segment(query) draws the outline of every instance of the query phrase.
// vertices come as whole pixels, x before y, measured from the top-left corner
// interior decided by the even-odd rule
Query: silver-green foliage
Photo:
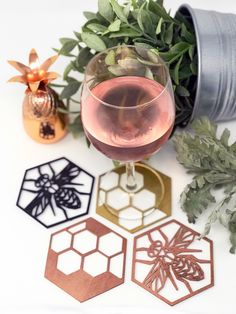
[[[190,172],[195,174],[191,183],[186,186],[180,197],[181,208],[186,212],[189,222],[194,223],[199,215],[204,211],[212,204],[216,202],[215,198],[212,194],[213,190],[222,188],[224,194],[223,198],[212,211],[208,217],[202,237],[209,233],[212,224],[218,221],[229,230],[230,234],[231,247],[230,252],[235,254],[236,246],[236,155],[236,142],[229,144],[230,131],[226,128],[218,138],[217,133],[217,125],[209,120],[206,116],[194,121],[192,125],[193,133],[189,132],[182,132],[175,135],[173,139],[178,161]]]

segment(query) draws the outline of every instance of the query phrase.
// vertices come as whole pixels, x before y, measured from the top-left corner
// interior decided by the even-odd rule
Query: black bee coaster
[[[90,174],[66,158],[61,158],[54,160],[26,170],[16,205],[47,228],[57,225],[84,215],[88,213],[93,189],[94,183],[94,177]]]

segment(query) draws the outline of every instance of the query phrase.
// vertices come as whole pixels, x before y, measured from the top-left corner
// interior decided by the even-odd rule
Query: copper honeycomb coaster
[[[128,194],[125,188],[126,176],[124,166],[118,167],[107,173],[103,174],[99,177],[97,197],[97,207],[96,212],[101,216],[128,231],[131,233],[138,231],[171,215],[171,178],[160,172],[142,163],[135,164],[137,184],[136,190]]]
[[[123,283],[125,274],[126,246],[126,239],[99,222],[89,217],[88,219],[70,226],[52,234],[49,247],[45,273],[46,278],[69,294],[73,297],[81,302],[85,301],[109,290]]]
[[[174,305],[207,289],[214,285],[213,256],[213,244],[211,240],[204,238],[200,241],[196,239],[200,236],[198,233],[175,220],[171,220],[142,234],[135,237],[134,242],[132,276],[132,280],[137,284],[152,294],[170,305]]]

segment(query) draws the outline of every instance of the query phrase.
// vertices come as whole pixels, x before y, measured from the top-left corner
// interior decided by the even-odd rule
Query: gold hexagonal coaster
[[[137,186],[133,192],[128,192],[125,185],[126,179],[125,166],[122,166],[115,168],[109,172],[101,175],[99,178],[97,196],[97,205],[96,212],[101,216],[128,231],[133,233],[153,224],[171,215],[171,178],[149,166],[141,163],[135,163]]]

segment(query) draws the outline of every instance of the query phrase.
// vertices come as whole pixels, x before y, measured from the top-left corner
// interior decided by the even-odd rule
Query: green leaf
[[[224,130],[221,136],[220,141],[225,147],[228,147],[228,141],[230,136],[230,132],[227,128],[225,129]]]
[[[75,31],[73,32],[77,39],[80,41],[82,40],[81,37],[81,33]]]
[[[83,14],[87,20],[97,19],[96,18],[96,14],[92,12],[86,11],[84,11]]]
[[[189,97],[190,95],[189,91],[183,86],[179,85],[176,87],[176,91],[178,94],[179,95],[183,97]]]
[[[187,185],[180,197],[181,206],[183,210],[187,213],[188,219],[190,223],[194,223],[199,214],[201,214],[207,208],[209,204],[215,202],[215,199],[210,192],[211,186],[210,184],[205,184],[203,188],[199,189],[195,180],[194,179],[191,185]],[[194,186],[194,182],[196,187],[196,188],[191,186]]]
[[[73,68],[73,65],[70,63],[72,62],[70,62],[65,69],[63,75],[63,80],[67,80],[66,79]]]
[[[136,0],[131,0],[133,8],[136,9],[138,8],[138,5]]]
[[[84,48],[82,48],[77,58],[78,65],[84,67],[86,66],[93,56],[94,55],[90,52],[90,48],[86,47]]]
[[[122,7],[120,6],[116,0],[110,0],[110,2],[112,6],[113,10],[119,19],[123,22],[128,24],[128,21],[126,16],[123,11]]]
[[[110,71],[113,75],[118,76],[124,76],[126,74],[126,70],[124,68],[117,64],[113,65],[112,65],[108,67],[109,73]]]
[[[146,67],[145,73],[145,77],[148,78],[152,80],[154,79],[153,74],[150,68],[148,67]]]
[[[162,17],[161,17],[158,22],[156,29],[156,33],[157,35],[161,33],[161,29],[163,21],[164,21]]]
[[[78,90],[81,84],[81,83],[75,80],[75,81],[72,82],[67,85],[62,91],[61,96],[60,94],[60,99],[68,99],[75,94]]]
[[[158,16],[163,18],[164,22],[165,21],[173,22],[174,21],[171,17],[166,11],[164,7],[158,3],[157,3],[152,0],[149,1],[149,6],[148,6],[150,11],[154,13]]]
[[[172,53],[178,54],[179,53],[183,53],[189,49],[191,45],[189,43],[185,42],[180,42],[178,43],[177,43],[173,46],[171,47],[169,51]]]
[[[159,5],[163,7],[163,0],[156,0],[156,3],[160,4]]]
[[[132,16],[135,21],[137,21],[137,18],[139,9],[135,9],[131,12],[132,14]]]
[[[148,12],[141,6],[139,10],[137,18],[138,24],[140,28],[143,32],[145,32],[150,35],[154,38],[155,38],[156,33],[150,16]]]
[[[207,219],[207,223],[205,225],[204,230],[201,235],[200,238],[201,239],[210,233],[211,228],[213,224],[217,221],[218,217],[218,210],[213,210]]]
[[[117,19],[118,20],[116,20],[111,24],[109,25],[108,30],[111,32],[116,32],[120,30],[121,21]]]
[[[191,46],[189,49],[189,56],[191,60],[192,61],[194,57],[195,47],[196,46],[192,45]]]
[[[109,0],[98,0],[98,8],[100,15],[104,17],[107,21],[111,23],[112,22],[114,17],[114,13],[113,11]]]
[[[164,35],[164,40],[166,44],[170,45],[172,43],[173,35],[173,23],[171,23],[167,29]]]
[[[235,254],[236,250],[236,231],[235,233],[231,233],[230,235],[230,239],[231,245],[232,245],[230,249],[230,253]]]
[[[197,65],[193,62],[190,63],[190,68],[193,75],[197,75],[198,73],[198,69]]]
[[[230,232],[235,233],[236,235],[236,211],[232,212],[229,223],[229,228]]]
[[[182,63],[179,71],[179,79],[182,80],[186,79],[192,76],[192,73],[188,65],[184,66],[186,65],[183,66]]]
[[[188,31],[185,24],[183,23],[182,22],[181,29],[181,36],[188,42],[192,44],[195,44],[195,37],[192,33]]]
[[[215,201],[212,195],[213,190],[221,188],[224,196],[208,217],[202,237],[209,233],[212,225],[218,220],[226,228],[230,231],[231,253],[236,253],[236,208],[228,209],[227,206],[235,206],[236,196],[236,173],[235,150],[232,151],[229,143],[230,132],[226,128],[218,139],[217,134],[217,125],[206,117],[195,120],[192,126],[194,133],[190,132],[181,132],[174,137],[174,142],[178,161],[188,169],[197,174],[191,183],[187,185],[181,195],[181,207],[187,214],[189,222],[195,222],[197,217]]]
[[[159,52],[160,57],[164,59],[169,65],[176,61],[179,58],[189,50],[190,44],[189,44],[185,42],[180,42],[171,47],[169,51],[165,52]]]
[[[203,117],[194,121],[193,120],[192,127],[194,131],[195,131],[197,135],[212,136],[210,137],[216,138],[217,125],[214,122],[210,121],[208,117]]]
[[[116,32],[109,35],[109,38],[126,37],[131,37],[129,38],[137,37],[142,35],[142,33],[132,29],[128,27],[121,27],[119,31]]]
[[[68,42],[72,42],[71,41],[73,42],[76,41],[72,38],[62,37],[64,38],[60,38],[59,40],[62,45],[63,45]],[[77,44],[77,41],[76,42]]]
[[[155,14],[152,12],[147,8],[146,10],[148,13],[151,19],[153,26],[154,29],[156,29],[156,25],[157,25],[160,18]]]
[[[89,23],[91,24],[87,24],[86,27],[90,30],[94,32],[102,34],[103,33],[107,30],[107,27],[97,23]]]
[[[83,32],[81,35],[83,42],[90,48],[95,50],[99,52],[105,50],[106,48],[106,46],[104,42],[101,38],[94,34]]]
[[[130,13],[131,6],[131,2],[128,2],[124,8],[123,10],[124,14],[128,20],[128,18]]]
[[[65,41],[61,48],[59,52],[59,54],[63,55],[67,55],[75,48],[78,43],[77,40],[72,39],[70,40]]]
[[[137,56],[137,60],[142,64],[149,66],[157,66],[157,64],[158,63],[154,62],[147,60],[142,59],[138,57]]]
[[[114,50],[110,50],[107,55],[105,59],[105,63],[108,65],[114,65],[116,61],[115,58],[115,52]]]
[[[150,49],[154,48],[152,46],[146,43],[139,42],[135,42],[135,46],[141,48]]]
[[[75,138],[76,138],[81,135],[81,134],[83,131],[83,126],[81,118],[81,117],[80,113],[74,120],[72,124],[71,122],[68,127],[68,130],[72,133]]]
[[[174,81],[176,84],[177,85],[179,85],[179,71],[180,65],[183,59],[183,56],[181,56],[181,57],[178,62],[177,62],[175,67],[174,70],[173,75],[172,77]]]

